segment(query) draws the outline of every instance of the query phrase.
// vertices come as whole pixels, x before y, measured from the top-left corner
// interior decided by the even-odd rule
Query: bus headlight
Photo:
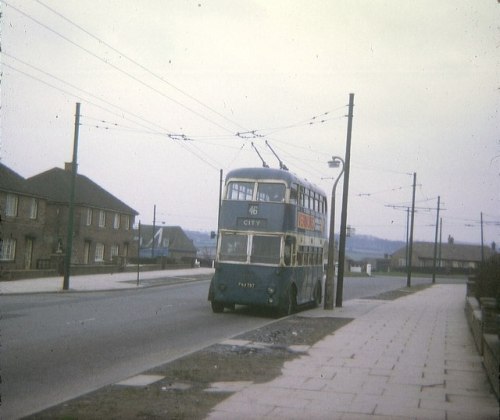
[[[267,288],[267,293],[272,296],[275,292],[275,288],[272,286],[271,286]]]

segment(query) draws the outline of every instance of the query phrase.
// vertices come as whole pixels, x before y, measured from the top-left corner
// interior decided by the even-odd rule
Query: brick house
[[[442,271],[453,272],[471,272],[478,268],[482,258],[481,245],[459,244],[453,243],[445,243],[441,244],[441,252],[438,251],[438,259],[440,254],[440,259],[437,263],[437,268]],[[413,244],[412,255],[412,267],[425,271],[429,271],[433,267],[434,251],[434,243],[417,242]],[[400,270],[406,267],[406,246],[396,251],[391,258],[391,269]],[[486,245],[483,249],[485,260],[491,257],[496,251]]]
[[[27,185],[25,179],[0,162],[0,270],[23,269],[37,268],[37,261],[47,256],[43,245],[47,200],[38,193],[34,193]]]
[[[65,169],[54,168],[25,180],[0,163],[0,209],[2,216],[2,252],[0,259],[3,269],[56,268],[60,262],[66,247],[71,179],[71,165],[67,164]],[[85,176],[77,175],[75,187],[74,231],[71,261],[72,265],[97,265],[114,262],[118,257],[126,258],[131,255],[134,238],[133,226],[137,212]],[[27,263],[30,245],[32,249],[31,263]],[[17,215],[12,211],[16,199],[18,204]]]

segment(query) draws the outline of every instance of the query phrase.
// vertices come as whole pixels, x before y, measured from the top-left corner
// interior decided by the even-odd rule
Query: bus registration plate
[[[242,288],[255,288],[255,283],[247,282],[238,282],[238,286]]]

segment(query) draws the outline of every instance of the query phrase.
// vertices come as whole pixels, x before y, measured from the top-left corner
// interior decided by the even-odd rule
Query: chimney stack
[[[65,168],[64,166],[65,171],[70,172],[72,172],[73,165],[72,162],[65,162]]]

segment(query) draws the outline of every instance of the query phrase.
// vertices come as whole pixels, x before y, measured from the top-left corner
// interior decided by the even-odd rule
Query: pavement
[[[126,272],[107,274],[71,276],[69,280],[69,286],[68,290],[63,290],[63,276],[10,281],[0,281],[0,294],[46,293],[61,292],[66,292],[103,291],[121,289],[130,289],[151,286],[153,280],[169,279],[176,278],[190,280],[193,276],[208,275],[215,273],[213,268],[201,268],[148,271],[139,272],[139,281],[137,281],[137,272]]]
[[[345,302],[343,306],[331,312],[331,316],[355,318],[353,321],[309,348],[307,354],[284,364],[281,376],[267,383],[243,384],[236,392],[213,408],[207,419],[214,420],[235,418],[242,419],[334,419],[351,420],[376,419],[500,419],[499,402],[493,393],[464,315],[465,285],[438,285],[393,301],[357,299]],[[308,316],[325,316],[325,310],[307,311]],[[214,387],[224,388],[224,384],[213,384]]]
[[[303,355],[284,364],[280,377],[266,383],[215,383],[211,385],[213,390],[230,391],[231,395],[213,408],[206,419],[212,420],[239,419],[334,419],[351,420],[376,419],[500,419],[499,402],[493,392],[467,323],[464,312],[466,290],[464,284],[437,284],[432,287],[392,301],[361,299],[345,301],[343,307],[328,311],[318,309],[301,312],[301,316],[320,317],[327,316],[353,318],[353,321],[306,349]],[[119,273],[99,276],[75,276],[70,279],[70,291],[107,290],[140,287],[133,283],[137,278],[137,273]],[[62,291],[62,277],[41,279],[0,282],[0,294]],[[169,271],[167,275],[188,278],[193,275],[210,274],[214,269],[198,268],[194,269]],[[165,271],[141,273],[140,280],[166,277]]]

